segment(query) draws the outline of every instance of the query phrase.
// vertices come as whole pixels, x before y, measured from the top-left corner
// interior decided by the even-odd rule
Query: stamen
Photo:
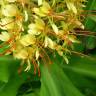
[[[38,76],[40,77],[41,76],[40,69],[38,65],[34,59],[32,59],[32,61],[34,65],[34,74],[36,74],[36,69],[38,69]]]

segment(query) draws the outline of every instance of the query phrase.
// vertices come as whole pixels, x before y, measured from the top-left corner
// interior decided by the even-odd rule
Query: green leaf
[[[39,94],[40,92],[39,91],[35,91],[35,92],[28,94],[22,96],[41,96]]]
[[[41,85],[42,83],[41,88],[41,96],[85,96],[81,93],[80,92],[72,83],[63,71],[62,69],[63,68],[59,66],[60,61],[58,64],[56,59],[52,60],[54,61],[52,65],[46,66],[42,66],[41,71],[42,75],[41,73]]]
[[[87,41],[86,44],[86,48],[89,49],[94,49],[96,46],[96,38],[92,37],[89,37],[85,40]]]
[[[18,61],[14,60],[13,58],[9,56],[10,57],[6,56],[4,57],[0,57],[0,81],[5,82],[7,83],[9,79],[11,72],[10,74],[10,69],[12,69],[13,65],[17,64]],[[14,63],[13,64],[13,62],[14,62]],[[11,67],[11,65],[12,65],[12,66]]]
[[[22,77],[23,78],[19,77],[18,73],[17,75],[12,76],[9,81],[5,86],[1,92],[0,90],[0,95],[3,96],[16,96],[16,95],[18,91],[18,89],[23,82],[24,82],[24,78]]]
[[[90,77],[96,78],[96,60],[94,59],[90,59],[85,57],[73,56],[73,54],[70,60],[69,59],[70,63],[68,65],[66,64],[67,65],[63,64],[62,65],[63,68],[77,73]]]
[[[90,16],[90,20],[91,19],[96,22],[96,16]]]
[[[87,11],[87,13],[85,14],[87,14],[85,19],[84,22],[85,30],[88,30],[86,31],[90,30],[90,34],[92,30],[94,33],[96,30],[96,17],[95,19],[96,15],[95,17],[94,14],[93,15],[92,10],[96,10],[96,0],[88,0],[86,9]],[[96,43],[96,38],[95,37],[87,36],[89,37],[85,37],[84,42],[85,40],[86,45],[85,43],[86,49],[92,49],[96,47],[95,41]]]
[[[81,43],[75,43],[73,44],[74,48],[75,51],[82,52],[84,51],[84,45],[81,41]]]
[[[18,89],[23,82],[24,82],[25,78],[23,76],[22,78],[23,75],[20,77],[18,73],[17,74],[18,66],[20,62],[17,61],[19,60],[14,60],[13,58],[9,56],[4,56],[6,57],[1,57],[0,60],[0,64],[1,62],[0,67],[1,68],[0,71],[1,69],[0,74],[0,79],[2,82],[6,82],[2,84],[0,83],[1,84],[0,89],[1,89],[0,92],[0,96],[16,96]]]
[[[89,10],[96,10],[96,0],[88,0],[87,6],[86,9],[88,10],[87,14],[90,14],[92,12]],[[85,20],[85,24],[84,22],[85,27],[89,29],[93,27],[90,27],[91,25],[94,26],[94,22],[90,22],[90,17],[88,15]]]
[[[93,93],[96,94],[95,90],[96,90],[96,86],[95,87],[96,79],[88,78],[88,77],[81,75],[80,74],[78,75],[79,74],[68,70],[66,70],[66,73],[67,75],[70,78],[71,81],[75,85],[75,87],[79,88],[80,91],[83,92],[83,94],[85,94],[86,96],[94,96],[94,95],[92,95]],[[87,94],[89,94],[87,95]],[[64,70],[65,71],[65,70]]]

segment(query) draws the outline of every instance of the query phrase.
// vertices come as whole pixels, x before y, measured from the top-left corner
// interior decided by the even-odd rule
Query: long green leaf
[[[41,96],[85,96],[80,92],[79,91],[72,83],[63,71],[62,69],[63,68],[58,65],[60,64],[55,61],[57,60],[54,60],[54,62],[50,67],[50,65],[46,67],[47,66],[42,66],[41,71],[42,69],[41,73],[42,71],[41,85],[42,83],[41,88]]]

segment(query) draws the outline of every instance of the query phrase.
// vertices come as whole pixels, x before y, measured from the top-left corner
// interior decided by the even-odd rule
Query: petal
[[[26,59],[28,57],[28,53],[27,50],[23,49],[19,50],[19,51],[14,53],[14,57],[18,59]]]
[[[10,34],[9,36],[8,32],[4,31],[5,32],[1,32],[0,36],[0,40],[3,41],[8,41],[10,38]]]
[[[75,3],[70,2],[66,2],[68,9],[71,10],[76,14],[77,14],[77,10],[74,4]]]
[[[42,5],[43,1],[44,0],[38,0],[38,6]]]
[[[7,17],[2,19],[1,20],[0,24],[4,26],[0,26],[0,28],[5,30],[9,29],[13,29],[14,25],[14,20],[11,18]]]
[[[34,44],[36,40],[35,37],[29,34],[22,36],[20,40],[20,43],[24,46],[28,46]]]
[[[2,13],[4,16],[13,17],[11,16],[16,16],[17,12],[18,14],[18,9],[16,5],[12,4],[7,4],[9,5],[4,5],[6,6],[2,7]]]
[[[36,60],[38,60],[39,56],[39,50],[36,50]]]

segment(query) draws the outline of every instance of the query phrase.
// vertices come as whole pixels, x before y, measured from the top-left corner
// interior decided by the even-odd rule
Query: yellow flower
[[[45,14],[42,12],[41,12],[39,8],[34,8],[33,10],[35,14],[36,14],[42,17],[46,16],[46,14]]]
[[[40,11],[46,14],[48,14],[51,8],[49,4],[50,3],[44,2],[43,3],[41,8],[40,6]]]
[[[29,24],[28,29],[29,27],[28,33],[34,35],[39,35],[40,34],[43,29],[44,31],[44,28],[45,24],[43,20],[37,17],[35,17],[35,23],[33,23]]]
[[[48,47],[52,49],[55,49],[55,45],[56,45],[54,41],[52,41],[52,39],[46,36],[45,39],[44,43],[45,47]]]
[[[1,44],[3,40],[3,44],[0,45],[5,47],[4,43],[10,46],[7,53],[5,49],[4,52],[5,56],[6,54],[13,53],[13,56],[18,59],[20,59],[25,62],[22,64],[27,63],[27,67],[26,67],[25,71],[29,71],[31,67],[31,63],[34,65],[35,71],[34,73],[36,73],[36,68],[38,69],[38,73],[40,74],[39,65],[39,57],[45,62],[51,59],[49,58],[48,57],[46,51],[49,50],[55,51],[61,56],[65,59],[65,60],[68,65],[68,60],[66,56],[66,55],[71,49],[73,43],[79,43],[79,42],[73,32],[74,32],[76,28],[84,28],[83,24],[80,21],[80,14],[83,7],[81,6],[83,5],[85,0],[60,0],[65,2],[61,3],[56,0],[11,0],[0,0],[0,29],[3,30],[0,35]],[[62,5],[63,3],[63,7],[58,5]]]
[[[49,4],[48,3],[44,1],[42,4],[43,5],[39,8],[35,8],[33,9],[34,13],[35,13],[40,16],[43,17],[50,13],[51,8]]]
[[[22,36],[20,40],[20,43],[24,46],[28,46],[34,44],[35,44],[36,40],[34,36],[29,34]]]
[[[40,30],[37,29],[35,24],[34,23],[30,23],[32,24],[29,24],[28,28],[29,27],[28,33],[32,35],[39,35],[41,33]]]
[[[14,57],[18,59],[24,59],[22,60],[27,59],[28,55],[28,53],[26,49],[22,49],[20,50],[19,50],[15,52],[14,53]]]

